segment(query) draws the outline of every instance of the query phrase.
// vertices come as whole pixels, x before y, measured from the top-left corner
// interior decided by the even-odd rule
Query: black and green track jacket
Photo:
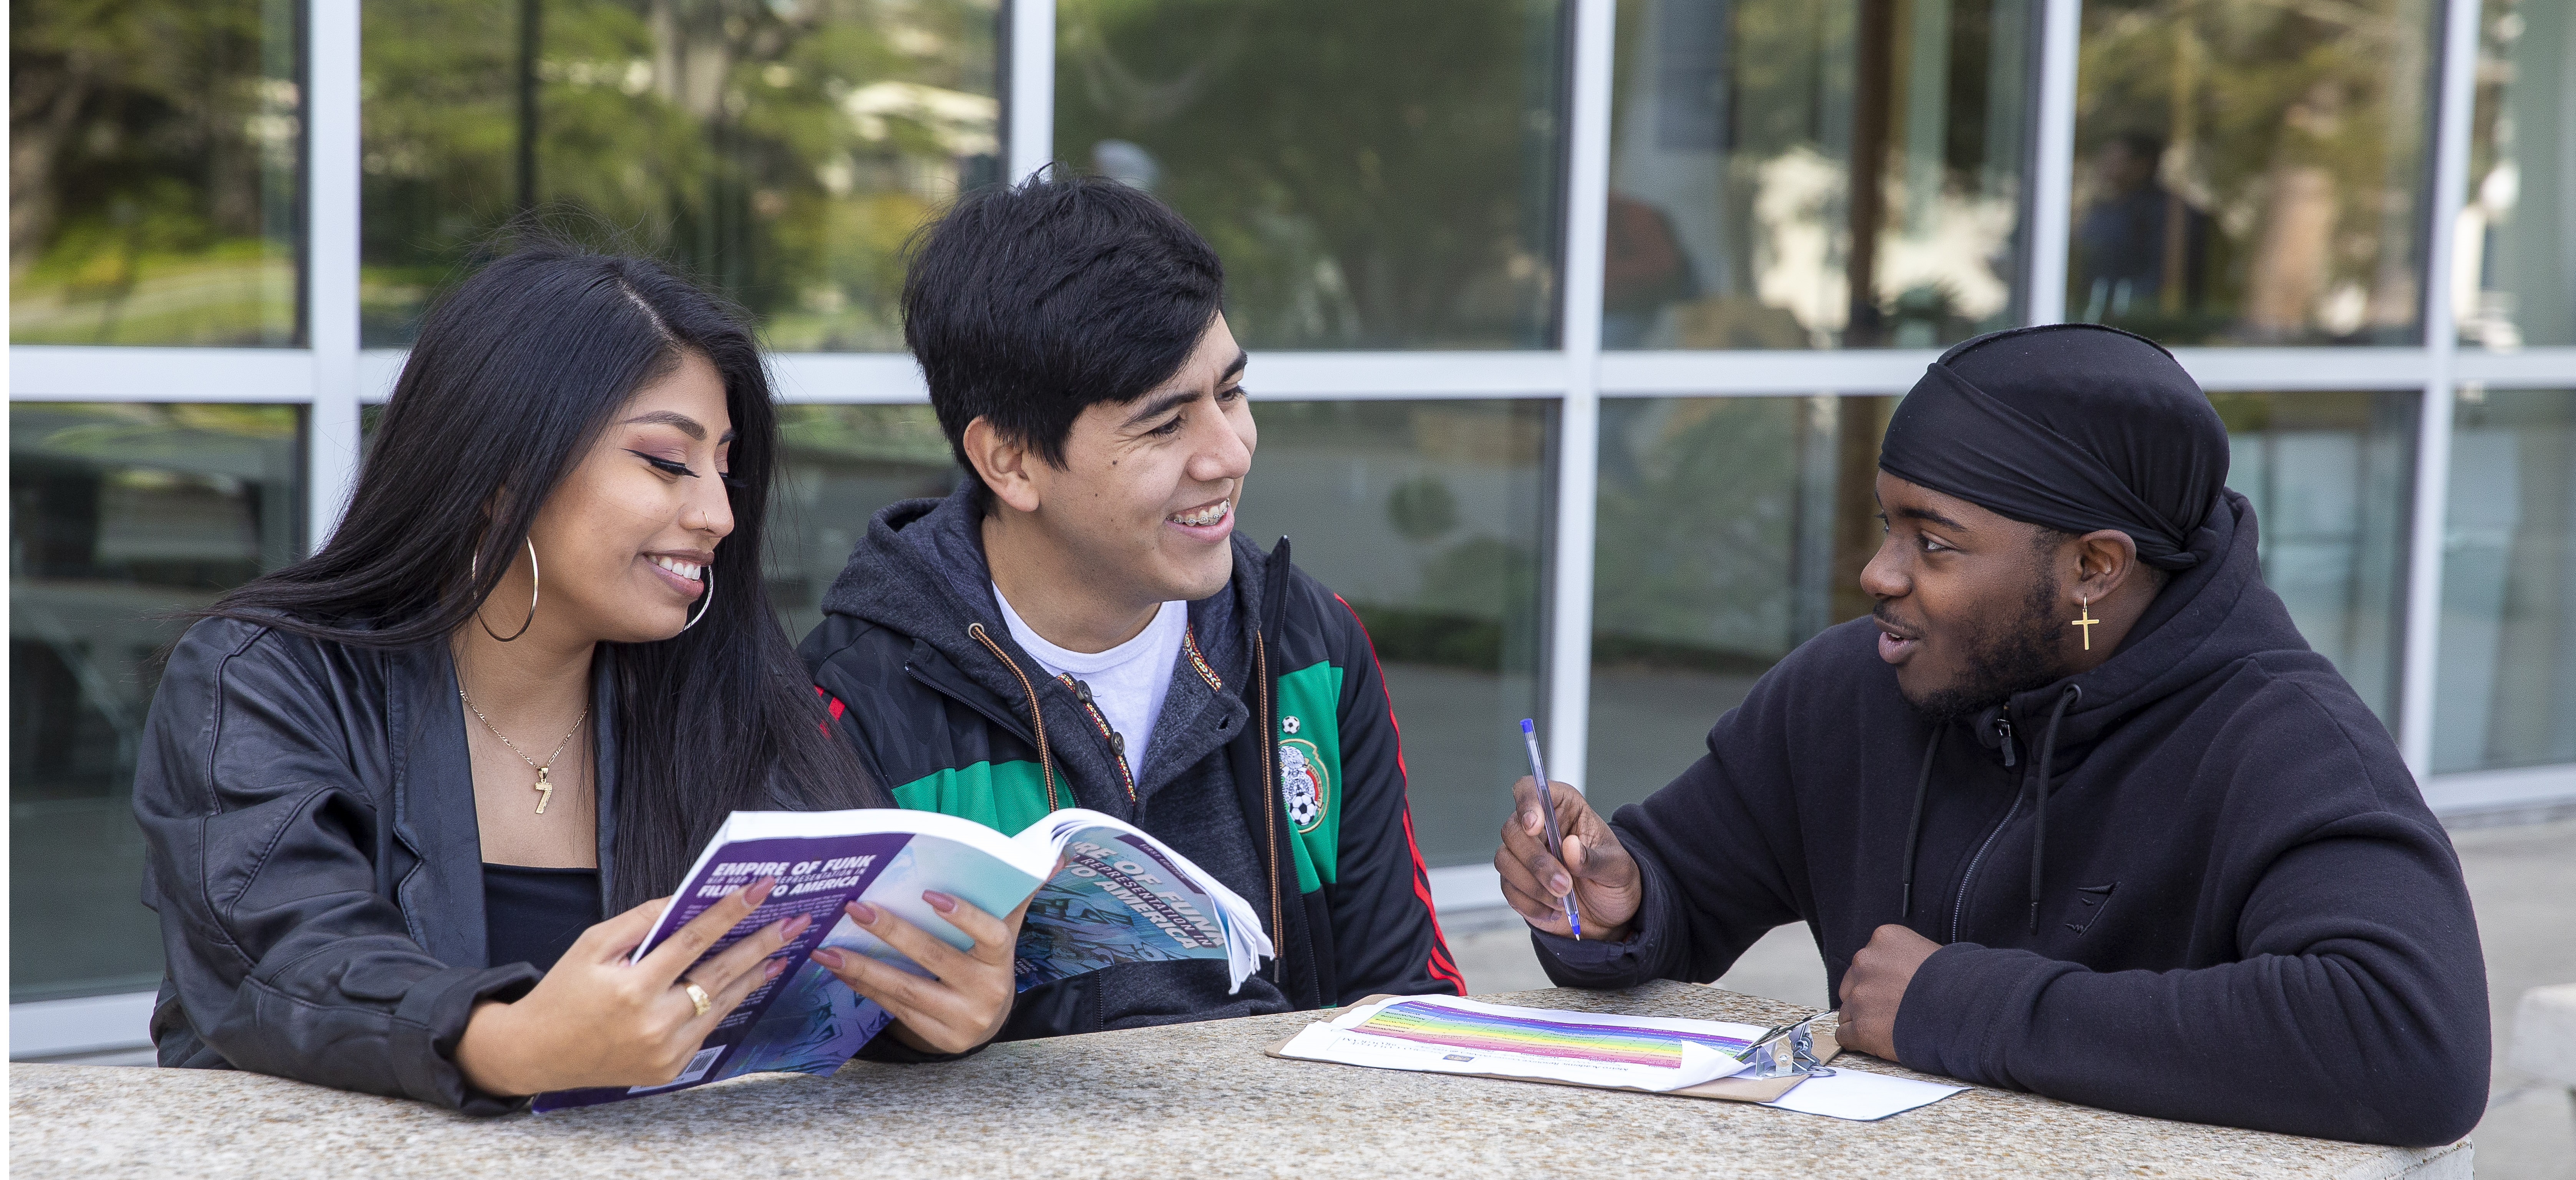
[[[1463,982],[1442,938],[1411,825],[1397,726],[1366,631],[1344,601],[1290,563],[1285,540],[1267,557],[1238,532],[1229,586],[1189,607],[1189,633],[1138,779],[1079,684],[1050,676],[1011,638],[993,594],[976,509],[963,490],[947,499],[903,501],[880,512],[824,600],[826,617],[799,646],[819,691],[867,767],[903,806],[953,813],[1014,834],[1059,807],[1084,806],[1135,822],[1216,876],[1260,911],[1279,957],[1231,993],[1223,960],[1124,964],[1038,987],[1020,996],[1000,1039],[1019,1039],[1347,1004],[1369,994],[1464,993]]]

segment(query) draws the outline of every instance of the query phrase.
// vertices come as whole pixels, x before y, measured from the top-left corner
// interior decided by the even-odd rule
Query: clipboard
[[[1777,1100],[1806,1079],[1802,1076],[1754,1079],[1727,1077],[1676,1090],[1656,1091],[1627,1086],[1590,1086],[1575,1082],[1472,1072],[1438,1075],[1485,1078],[1522,1083],[1549,1084],[1654,1095],[1758,1103]],[[1811,1033],[1815,1057],[1820,1064],[1830,1062],[1841,1051],[1831,1032],[1818,1031]],[[1294,1038],[1294,1034],[1265,1047],[1264,1054],[1275,1059],[1339,1066],[1343,1063],[1288,1056],[1282,1051]],[[1356,1001],[1350,1008],[1404,998],[1387,994],[1376,994]],[[1371,1068],[1354,1065],[1348,1068]]]

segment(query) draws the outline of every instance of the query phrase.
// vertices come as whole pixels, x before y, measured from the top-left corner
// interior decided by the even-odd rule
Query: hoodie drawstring
[[[2038,760],[2035,767],[2036,777],[2035,827],[2029,879],[2029,932],[2035,934],[2042,886],[2043,858],[2046,833],[2046,800],[2049,792],[2054,752],[2062,720],[2069,706],[2081,699],[2081,689],[2070,682],[2059,695],[2045,727]]]
[[[1924,756],[1906,838],[1903,868],[1903,888],[1900,919],[1910,919],[1911,899],[1915,878],[1919,835],[1928,789],[1929,778],[1946,726],[1935,727]]]
[[[1050,813],[1060,807],[1054,780],[1047,736],[1039,703],[1032,681],[989,635],[980,622],[968,624],[967,633],[994,654],[1011,672],[1021,685],[1032,715],[1032,725]]]

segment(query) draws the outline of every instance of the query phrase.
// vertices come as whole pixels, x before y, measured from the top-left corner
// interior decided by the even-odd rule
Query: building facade
[[[2265,576],[2393,733],[2438,811],[2455,814],[2576,804],[2576,13],[2555,0],[2346,0],[2332,5],[2153,0],[286,0],[282,0],[143,0],[105,15],[40,3],[12,9],[11,320],[12,1052],[39,1057],[134,1045],[161,965],[129,802],[136,745],[174,618],[326,538],[425,301],[521,218],[657,252],[721,287],[761,322],[789,408],[783,535],[765,563],[797,635],[873,510],[955,478],[893,311],[904,239],[956,191],[1061,161],[1152,189],[1193,221],[1223,254],[1264,443],[1240,518],[1344,593],[1371,627],[1405,728],[1417,830],[1445,906],[1499,903],[1488,860],[1519,764],[1516,720],[1541,718],[1556,768],[1607,806],[1642,798],[1692,759],[1709,724],[1798,642],[1869,607],[1855,580],[1878,535],[1868,486],[1889,409],[1941,347],[1995,327],[2064,320],[2111,322],[2167,341],[2210,392],[2235,442],[2232,481],[2262,512]]]

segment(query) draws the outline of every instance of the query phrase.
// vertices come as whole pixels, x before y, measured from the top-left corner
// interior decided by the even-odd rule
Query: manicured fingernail
[[[755,906],[765,901],[776,884],[775,877],[764,877],[743,889],[743,896]]]
[[[786,966],[786,961],[782,959],[772,959],[765,964],[765,979],[774,981]]]
[[[863,901],[852,901],[845,906],[845,910],[853,920],[864,926],[872,925],[880,918],[877,909],[870,904]]]
[[[844,965],[842,953],[832,947],[819,948],[810,955],[810,959],[831,969],[841,969]]]
[[[792,941],[811,925],[811,915],[798,915],[787,920],[781,932],[782,941]]]
[[[924,900],[940,913],[945,914],[953,913],[958,905],[957,898],[938,891],[925,891],[922,896]]]

